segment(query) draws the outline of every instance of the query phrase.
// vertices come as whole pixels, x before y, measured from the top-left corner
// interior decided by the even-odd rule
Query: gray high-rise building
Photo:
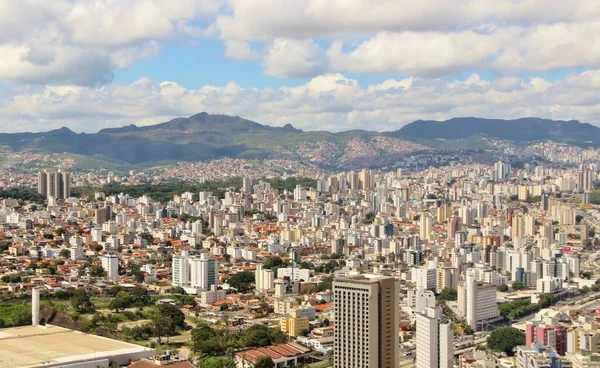
[[[70,181],[70,173],[58,170],[60,171],[42,171],[38,173],[38,193],[45,197],[45,198],[52,197],[56,199],[65,199],[70,197],[70,192],[71,188]]]
[[[333,284],[335,311],[334,344],[334,368],[365,368],[398,367],[399,361],[398,353],[399,343],[398,332],[399,312],[398,308],[399,298],[399,283],[395,278],[389,277],[368,279],[336,279]]]

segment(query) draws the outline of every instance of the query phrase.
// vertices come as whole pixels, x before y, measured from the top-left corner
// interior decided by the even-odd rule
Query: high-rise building
[[[242,186],[242,190],[247,193],[252,193],[252,179],[249,177],[244,177],[243,179]]]
[[[218,281],[218,261],[210,259],[210,254],[204,253],[199,256],[190,259],[191,267],[191,278],[190,283],[191,287],[206,291],[210,289],[211,285],[216,285]]]
[[[496,295],[496,288],[493,284],[477,281],[474,273],[468,270],[466,280],[458,286],[458,313],[460,317],[465,318],[467,323],[473,329],[477,331],[483,328],[488,324],[497,321],[499,317]]]
[[[593,188],[593,183],[595,174],[592,166],[588,165],[581,165],[578,172],[578,188],[582,189],[585,192],[590,192]]]
[[[95,208],[93,213],[94,215],[94,223],[97,225],[101,225],[110,220],[111,220],[112,216],[112,211],[110,206],[107,206],[99,208]]]
[[[426,368],[453,368],[453,334],[450,322],[444,318],[441,308],[427,308],[416,315],[416,366]]]
[[[189,262],[188,251],[186,250],[182,250],[180,255],[174,255],[172,259],[172,284],[181,287],[188,286],[191,278],[191,266]]]
[[[101,257],[101,263],[103,268],[107,273],[107,277],[111,279],[115,279],[118,275],[118,267],[119,263],[118,260],[118,256],[113,254],[106,254]]]
[[[399,362],[398,351],[399,346],[398,331],[399,316],[398,312],[399,292],[399,285],[397,280],[391,277],[383,277],[371,279],[336,279],[333,284],[335,313],[334,352],[334,368],[364,368],[397,367]]]
[[[47,198],[52,197],[56,199],[65,199],[70,197],[70,175],[68,172],[58,171],[42,171],[38,173],[38,193]]]
[[[422,213],[420,219],[419,218],[420,223],[420,227],[419,227],[421,239],[425,239],[430,240],[431,238],[431,233],[433,229],[432,224],[432,220],[429,214],[427,213]]]

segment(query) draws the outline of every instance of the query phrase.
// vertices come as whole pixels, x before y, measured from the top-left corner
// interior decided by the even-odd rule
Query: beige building
[[[399,363],[398,350],[399,344],[398,331],[399,315],[398,311],[399,295],[399,283],[395,278],[389,277],[368,279],[338,279],[334,281],[333,287],[335,311],[334,356],[334,368],[364,368],[397,367]]]
[[[299,316],[297,312],[293,311],[290,317],[281,317],[280,324],[280,330],[286,334],[291,337],[296,337],[300,335],[304,330],[309,331],[309,318]]]

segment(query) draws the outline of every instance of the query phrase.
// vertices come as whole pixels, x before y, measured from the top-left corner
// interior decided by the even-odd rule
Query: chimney
[[[33,326],[37,326],[39,325],[40,315],[40,293],[39,289],[33,287],[32,292],[32,324]]]

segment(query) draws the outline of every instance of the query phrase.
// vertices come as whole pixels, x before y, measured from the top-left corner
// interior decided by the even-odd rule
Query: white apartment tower
[[[204,253],[198,257],[190,258],[191,270],[191,278],[190,283],[191,287],[206,291],[210,289],[211,285],[216,285],[218,281],[218,261],[210,259],[210,254]]]
[[[398,326],[399,316],[398,312],[399,292],[399,285],[397,280],[391,277],[384,277],[371,279],[336,279],[333,284],[335,311],[334,356],[334,368],[364,368],[397,367],[399,362],[398,355]]]
[[[118,267],[119,265],[118,256],[113,254],[106,254],[101,257],[101,263],[103,268],[107,273],[107,277],[111,279],[114,279],[118,277]]]
[[[453,368],[453,334],[450,322],[444,318],[441,308],[427,308],[416,315],[416,366],[426,368]]]

